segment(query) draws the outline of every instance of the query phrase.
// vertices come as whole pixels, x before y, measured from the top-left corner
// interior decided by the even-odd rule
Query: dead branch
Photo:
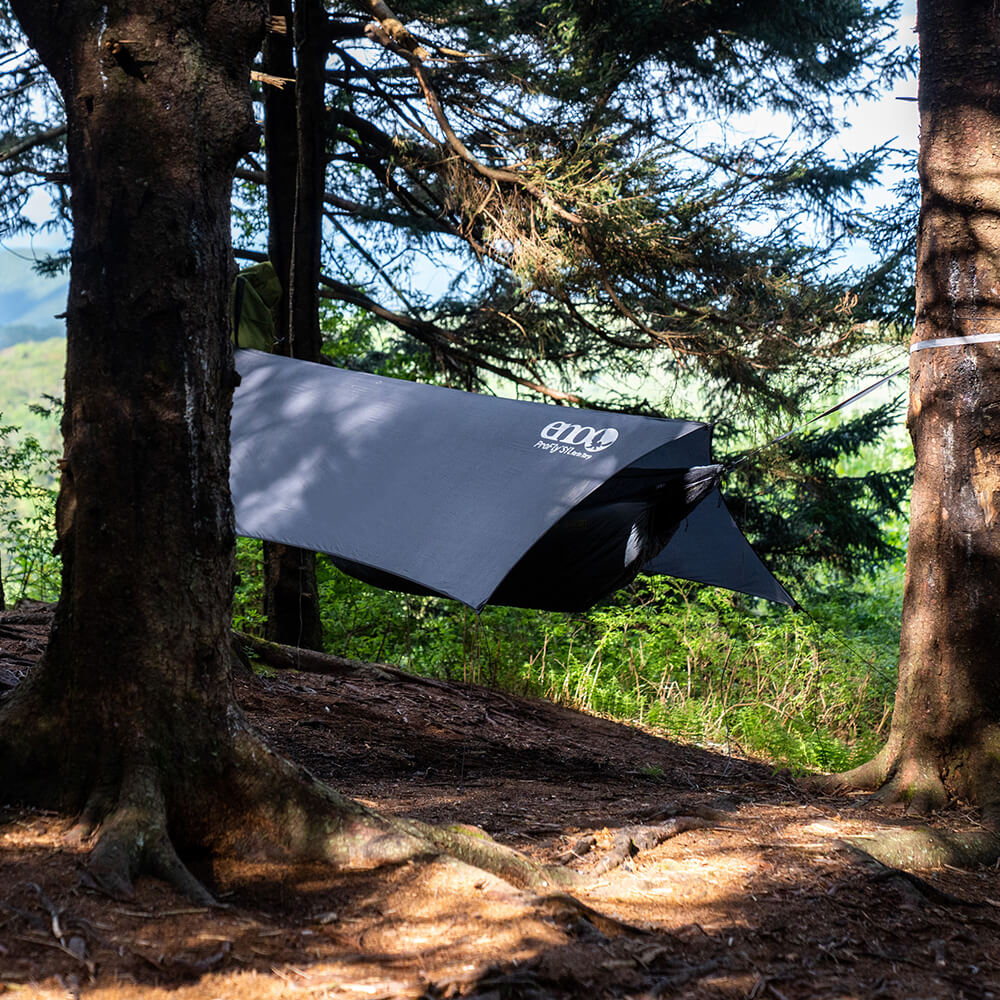
[[[408,673],[390,665],[370,663],[339,656],[286,646],[234,631],[232,635],[233,644],[269,666],[279,670],[295,670],[333,676],[361,676],[389,682],[399,682],[448,689],[448,685],[430,678]]]
[[[0,151],[0,162],[4,162],[45,143],[50,142],[66,134],[68,130],[66,123],[41,131],[25,138]]]
[[[557,216],[574,225],[581,226],[585,221],[578,215],[568,211],[561,206],[545,191],[515,172],[491,167],[478,160],[468,149],[454,131],[422,66],[414,64],[413,69],[431,111],[445,135],[449,146],[463,160],[484,176],[494,181],[512,184],[523,189]]]
[[[679,816],[660,824],[649,826],[637,826],[621,828],[614,837],[611,849],[590,872],[594,875],[599,875],[610,871],[641,852],[652,848],[686,831],[717,826],[715,821],[693,816]]]
[[[284,88],[286,84],[295,84],[294,78],[279,77],[258,71],[252,70],[250,74],[251,80],[280,89]]]
[[[364,0],[363,5],[377,20],[379,25],[395,44],[419,59],[423,60],[430,57],[430,53],[424,49],[383,0]]]

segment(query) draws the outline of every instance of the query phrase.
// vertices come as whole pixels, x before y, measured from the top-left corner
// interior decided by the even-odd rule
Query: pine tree
[[[946,344],[913,352],[908,422],[916,459],[903,611],[899,682],[889,741],[880,756],[843,778],[846,783],[877,789],[881,800],[906,802],[912,811],[925,812],[956,798],[980,803],[988,827],[1000,829],[1000,684],[995,667],[1000,607],[993,578],[1000,561],[996,524],[1000,481],[1000,452],[993,416],[1000,379],[998,346],[993,343]],[[914,343],[1000,332],[1000,238],[995,221],[1000,210],[1000,88],[995,70],[1000,52],[1000,16],[995,8],[965,0],[923,0],[917,9],[920,38],[920,178],[921,192]]]
[[[89,876],[109,894],[126,895],[136,874],[155,872],[201,903],[212,899],[183,864],[182,853],[280,846],[284,855],[365,864],[445,850],[527,885],[559,878],[494,843],[374,813],[341,797],[273,753],[245,719],[233,699],[229,641],[234,529],[227,487],[227,421],[233,380],[228,303],[232,277],[230,191],[237,159],[258,140],[249,103],[249,71],[268,13],[263,0],[151,0],[109,4],[92,0],[13,0],[11,4],[63,101],[72,233],[63,471],[56,523],[64,581],[49,647],[37,668],[0,705],[0,790],[4,801],[26,801],[80,813],[80,836],[92,839]],[[795,401],[779,375],[786,358],[798,364],[840,350],[836,338],[856,326],[842,305],[840,282],[818,276],[816,252],[789,238],[795,220],[780,221],[772,238],[741,236],[734,213],[789,196],[821,198],[836,222],[838,193],[875,168],[869,160],[840,171],[813,155],[781,157],[760,171],[749,147],[685,150],[683,131],[652,126],[679,103],[737,109],[763,104],[795,108],[809,130],[828,127],[824,91],[852,84],[879,43],[885,11],[845,2],[783,3],[761,9],[733,3],[615,6],[433,8],[421,13],[433,38],[405,27],[378,1],[367,16],[333,21],[339,95],[327,125],[338,185],[328,202],[390,245],[419,224],[429,242],[457,240],[477,255],[476,281],[452,302],[398,313],[339,276],[324,282],[341,300],[369,308],[419,341],[445,375],[473,384],[484,370],[563,401],[574,395],[551,385],[550,372],[638,368],[663,351],[763,400]],[[379,56],[357,58],[347,40],[364,37]],[[891,76],[906,60],[889,55],[881,66]],[[379,260],[355,237],[358,260]],[[660,148],[681,158],[665,172]]]
[[[814,392],[862,341],[869,300],[854,301],[857,276],[833,276],[836,254],[855,223],[850,199],[876,179],[881,150],[836,163],[820,149],[837,127],[832,101],[869,92],[908,69],[911,56],[883,46],[894,8],[837,2],[804,5],[795,0],[749,12],[745,4],[633,4],[612,9],[586,3],[453,6],[445,3],[364,15],[332,14],[327,79],[327,256],[324,294],[396,329],[405,345],[421,345],[426,371],[451,384],[469,387],[501,379],[559,402],[595,401],[594,377],[640,376],[649,369],[690,370],[732,401],[728,409],[796,408],[802,391]],[[737,139],[727,127],[733,116],[764,108],[785,114],[790,136]],[[427,258],[439,262],[437,287],[428,287]],[[454,278],[448,291],[440,291],[442,270]],[[825,230],[810,237],[810,220],[820,220]],[[614,402],[633,408],[643,401],[625,397]]]

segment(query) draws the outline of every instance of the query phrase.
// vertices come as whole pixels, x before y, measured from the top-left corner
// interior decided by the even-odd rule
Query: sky
[[[861,152],[893,140],[903,149],[916,150],[918,133],[917,104],[911,98],[916,97],[916,79],[899,82],[877,101],[843,108],[843,115],[851,125],[830,142],[832,151],[839,148],[847,152]],[[65,302],[65,279],[41,279],[31,273],[30,264],[22,261],[33,253],[21,240],[8,244],[0,239],[0,326],[23,323],[48,327],[54,314],[63,308],[53,308],[53,303]],[[899,45],[915,44],[915,0],[906,0],[896,27]],[[747,116],[740,131],[781,134],[781,125],[767,114]],[[894,178],[888,174],[883,188],[868,191],[864,205],[871,209],[887,199],[887,190]],[[845,264],[860,266],[871,261],[865,245],[854,245],[845,258]],[[35,249],[43,253],[58,246],[36,240]],[[47,208],[47,199],[40,197],[39,211],[43,218]]]
[[[852,126],[839,137],[845,149],[854,150],[866,149],[896,138],[901,147],[916,150],[918,138],[918,114],[915,100],[902,100],[898,98],[916,98],[918,82],[914,79],[898,82],[892,90],[875,103],[846,109],[845,113]],[[897,24],[897,40],[900,45],[916,45],[916,17],[915,0],[907,0]]]
[[[860,152],[891,141],[901,149],[912,151],[915,159],[918,146],[919,118],[917,102],[917,82],[916,77],[899,82],[877,102],[845,108],[845,116],[851,125],[834,140],[845,152]],[[915,45],[917,41],[915,0],[906,0],[897,23],[896,37],[899,45]],[[888,190],[899,174],[890,174],[885,177],[883,188],[868,191],[865,201],[868,208],[874,208],[888,200]],[[871,263],[871,256],[863,246],[854,247],[849,263],[860,265]]]

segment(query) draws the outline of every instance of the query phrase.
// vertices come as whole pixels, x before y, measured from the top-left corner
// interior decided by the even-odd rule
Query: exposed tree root
[[[888,746],[885,746],[875,757],[854,769],[839,773],[813,775],[804,780],[804,784],[832,793],[847,791],[875,791],[884,783],[889,773],[888,754]]]
[[[677,816],[660,824],[645,826],[632,826],[620,828],[614,835],[611,849],[590,871],[591,876],[601,875],[618,867],[628,860],[686,831],[718,826],[716,820],[693,816]],[[597,837],[589,836],[577,841],[563,857],[567,860],[583,857],[597,846]]]
[[[881,804],[902,804],[909,815],[926,815],[944,808],[953,801],[969,802],[979,806],[983,826],[992,834],[1000,834],[1000,728],[991,725],[972,729],[960,742],[952,742],[946,746],[930,741],[906,741],[893,737],[879,755],[854,770],[817,779],[814,783],[826,791],[867,790],[872,792],[871,801]]]
[[[235,703],[230,701],[221,716],[199,718],[194,704],[164,725],[159,704],[147,718],[141,706],[126,719],[103,713],[103,707],[63,703],[62,693],[47,686],[41,665],[13,689],[0,706],[0,801],[23,801],[79,814],[70,840],[91,847],[81,878],[87,885],[119,900],[131,897],[135,880],[147,874],[164,880],[197,906],[217,905],[213,896],[182,861],[182,856],[211,852],[289,860],[323,860],[342,868],[367,867],[445,855],[494,874],[519,888],[544,892],[577,884],[580,878],[568,868],[538,864],[471,827],[437,827],[411,820],[383,816],[335,791],[275,753],[254,733]],[[232,651],[238,664],[245,644],[270,663],[338,673],[374,675],[384,680],[437,684],[390,668],[239,638]],[[85,718],[89,726],[69,726],[62,720]],[[18,734],[18,739],[4,740],[4,734]]]
[[[470,865],[490,872],[519,888],[537,890],[542,890],[554,887],[570,888],[581,883],[581,877],[571,869],[560,866],[539,865],[513,849],[497,843],[484,832],[470,833],[467,827],[437,827],[410,820],[393,820],[403,829],[424,840],[436,851],[458,859]]]
[[[409,683],[442,688],[449,686],[436,680],[409,673],[387,664],[369,663],[348,658],[283,645],[234,631],[233,636],[234,650],[238,656],[245,652],[269,666],[280,670],[293,669],[325,675],[344,676],[361,676],[393,682]]]
[[[910,815],[925,815],[945,807],[951,799],[960,795],[968,796],[980,804],[984,826],[981,830],[963,833],[935,830],[925,827],[884,831],[873,837],[845,838],[845,844],[891,873],[897,869],[930,869],[947,865],[970,868],[995,864],[1000,857],[1000,836],[997,823],[1000,788],[996,779],[996,766],[986,734],[979,733],[981,742],[959,752],[946,753],[922,746],[902,746],[902,740],[891,740],[875,758],[852,771],[817,779],[825,791],[868,790],[872,792],[871,801],[881,804],[903,804]]]
[[[228,775],[230,798],[235,784],[238,796],[247,804],[243,815],[228,814],[220,832],[239,852],[256,851],[273,855],[276,851],[290,858],[326,860],[342,868],[367,867],[401,862],[417,858],[446,855],[491,873],[520,888],[539,889],[572,884],[576,877],[569,870],[539,865],[513,850],[467,828],[442,828],[403,818],[386,817],[334,791],[268,749],[250,730],[244,728],[238,735],[236,751],[238,768]]]
[[[170,884],[197,906],[217,906],[212,894],[194,877],[178,856],[167,829],[167,811],[155,769],[147,765],[129,767],[114,809],[89,834],[87,829],[95,814],[95,803],[91,803],[90,816],[81,818],[77,833],[83,838],[94,837],[95,842],[83,874],[83,883],[116,899],[129,899],[133,894],[133,881],[141,873],[146,872]]]
[[[848,837],[839,842],[842,849],[848,852],[855,861],[868,871],[876,882],[898,882],[912,894],[916,894],[924,900],[939,905],[980,907],[988,904],[962,899],[941,890],[913,873],[902,869],[903,865],[920,868],[929,868],[960,861],[967,867],[990,862],[987,854],[976,854],[977,848],[985,848],[985,843],[978,843],[978,839],[958,838],[952,834],[940,834],[927,830],[915,831],[897,831],[885,838]],[[993,860],[997,857],[1000,840],[993,844]]]
[[[930,751],[895,752],[891,742],[873,759],[853,770],[828,777],[826,787],[833,791],[847,789],[872,791],[872,801],[883,804],[904,803],[911,814],[924,815],[945,807],[949,799],[948,791],[940,772],[940,763]]]
[[[922,828],[881,831],[877,836],[845,838],[845,843],[871,857],[882,864],[894,868],[931,869],[949,865],[962,868],[971,868],[994,865],[1000,857],[1000,837],[988,830],[960,833]]]
[[[661,821],[650,825],[638,825],[620,828],[614,836],[611,849],[589,872],[590,876],[601,875],[610,871],[642,852],[653,848],[679,834],[694,829],[718,827],[721,822],[730,818],[726,812],[707,806],[681,808],[669,805],[656,807],[646,812],[646,818]],[[579,838],[559,856],[560,863],[566,864],[582,859],[597,847],[598,839],[594,834],[588,834]]]
[[[518,888],[537,889],[573,885],[577,877],[568,869],[541,866],[509,848],[458,829],[438,828],[412,821],[383,816],[333,791],[270,751],[248,731],[239,738],[239,756],[250,755],[256,770],[245,777],[226,767],[228,787],[215,790],[220,803],[227,794],[241,800],[238,812],[221,808],[213,818],[178,817],[175,803],[171,826],[184,831],[183,842],[192,840],[192,826],[198,827],[197,845],[221,852],[288,860],[326,860],[341,869],[364,868],[447,855],[496,875]],[[155,773],[149,772],[124,780],[115,807],[92,831],[94,844],[85,866],[84,883],[117,899],[130,898],[135,878],[146,873],[167,882],[197,906],[218,906],[212,894],[181,861],[168,830],[169,808],[159,789]],[[192,799],[204,799],[207,788],[191,789]]]
[[[556,918],[576,917],[585,921],[607,938],[612,938],[625,934],[632,935],[647,935],[650,931],[605,915],[563,891],[536,897],[535,901],[536,909],[542,914]]]
[[[63,747],[67,735],[54,726],[28,726],[23,719],[43,719],[36,698],[38,686],[30,675],[0,707],[0,801],[33,802],[47,807],[74,808],[65,790],[89,787],[89,794],[75,806],[80,818],[71,835],[76,841],[92,845],[83,874],[84,883],[119,900],[131,897],[135,880],[145,874],[164,880],[197,906],[217,905],[213,896],[181,860],[188,852],[270,858],[281,861],[320,860],[344,869],[375,866],[446,855],[496,875],[519,888],[538,891],[574,885],[579,879],[570,869],[540,865],[468,827],[441,828],[405,819],[385,817],[333,790],[265,746],[233,703],[225,721],[207,719],[192,727],[186,719],[179,743],[171,744],[162,731],[130,719],[123,743],[108,751],[109,735],[97,746]],[[21,734],[16,743],[3,740],[3,731]],[[34,783],[23,776],[45,776]]]

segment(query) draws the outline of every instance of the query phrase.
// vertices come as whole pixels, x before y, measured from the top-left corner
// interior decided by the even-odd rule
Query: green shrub
[[[60,564],[52,552],[55,539],[55,513],[57,466],[57,452],[42,446],[33,435],[21,433],[16,426],[0,425],[0,570],[6,602],[13,603],[23,598],[49,601],[58,598],[60,582]]]
[[[827,770],[845,768],[871,755],[884,736],[894,693],[901,582],[899,567],[818,597],[810,615],[772,607],[737,595],[662,578],[643,578],[611,601],[581,616],[489,607],[479,616],[455,602],[379,591],[340,573],[323,557],[318,571],[326,646],[332,651],[358,659],[392,662],[419,673],[541,695],[575,707],[654,727],[680,739],[760,755],[786,764]]]
[[[237,538],[235,559],[236,563],[236,580],[233,603],[233,626],[236,630],[249,634],[262,637],[264,633],[265,620],[263,612],[263,588],[262,543],[257,539]]]

